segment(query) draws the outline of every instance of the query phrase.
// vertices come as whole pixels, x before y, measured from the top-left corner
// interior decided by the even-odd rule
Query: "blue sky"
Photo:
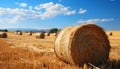
[[[47,29],[56,27],[59,28],[63,28],[69,26],[79,25],[83,24],[90,23],[96,24],[100,26],[106,30],[120,30],[120,0],[0,0],[0,28],[26,28],[43,29]]]

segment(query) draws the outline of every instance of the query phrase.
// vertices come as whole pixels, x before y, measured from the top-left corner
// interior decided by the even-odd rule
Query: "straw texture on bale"
[[[44,39],[45,37],[45,33],[43,32],[39,33],[36,33],[36,38],[40,38]]]
[[[3,32],[0,32],[0,38],[7,38],[7,33]]]
[[[108,38],[106,34],[103,29],[96,25],[92,24],[84,24],[86,25],[76,26],[71,26],[66,28],[59,32],[59,33],[56,38],[55,43],[54,50],[56,54],[57,57],[64,61],[68,62],[72,64],[77,64],[75,65],[83,66],[84,63],[90,63],[97,66],[98,65],[102,64],[102,63],[107,61],[109,55],[110,47],[111,49]]]

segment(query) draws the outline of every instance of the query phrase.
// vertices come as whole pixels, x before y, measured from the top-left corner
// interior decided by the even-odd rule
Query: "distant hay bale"
[[[111,36],[114,34],[111,32],[108,34]]]
[[[50,36],[50,33],[45,33],[45,36]]]
[[[7,38],[7,33],[3,32],[0,32],[0,38]]]
[[[54,50],[55,52],[57,57],[64,61],[68,62],[72,64],[77,64],[75,65],[83,66],[84,63],[90,63],[97,66],[103,63],[104,62],[106,62],[108,58],[110,49],[111,48],[109,42],[108,38],[106,34],[103,29],[98,26],[97,26],[93,24],[84,24],[86,25],[76,26],[71,26],[64,29],[60,31],[56,38],[55,43]]]
[[[20,31],[16,34],[21,35],[22,35],[22,32]]]
[[[15,34],[20,35],[22,35],[22,31],[16,31]]]
[[[40,38],[44,39],[45,37],[45,33],[43,32],[39,33],[36,33],[36,38]]]
[[[31,37],[32,33],[33,32],[28,32],[28,36],[29,34]]]

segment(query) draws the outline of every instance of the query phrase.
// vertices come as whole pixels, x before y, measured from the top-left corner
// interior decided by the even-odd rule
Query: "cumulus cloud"
[[[58,15],[71,15],[77,13],[73,10],[69,10],[71,9],[68,7],[63,6],[62,4],[57,4],[59,3],[54,4],[53,2],[48,2],[50,3],[41,4],[35,7],[36,10],[42,10],[46,11],[42,13],[41,16],[42,19],[54,17]]]
[[[24,9],[14,8],[15,9],[7,8],[0,8],[0,17],[1,19],[9,22],[10,23],[15,23],[21,20],[25,20],[30,19],[40,18],[40,16],[38,16],[42,13],[41,12],[37,12],[33,10],[27,9],[29,10]]]
[[[15,4],[19,5],[21,7],[27,7],[29,5],[26,3],[20,3],[16,2]]]
[[[79,14],[83,14],[87,12],[87,10],[82,8],[80,8],[79,13]]]
[[[10,23],[15,23],[20,20],[22,20],[21,16],[15,16],[12,18],[6,18],[6,20]]]
[[[33,7],[31,6],[29,6],[29,10],[32,10]]]
[[[100,23],[112,21],[115,20],[113,18],[107,19],[103,19],[105,18],[101,19],[94,19],[84,20],[80,20],[76,23],[81,23],[79,24],[86,23]]]
[[[65,15],[63,16],[68,15],[66,16],[71,15],[76,13],[76,11],[72,10],[68,7],[66,7],[61,4],[50,2],[48,3],[42,4],[32,7],[34,6],[27,6],[27,4],[25,3],[15,3],[22,6],[20,7],[27,7],[27,9],[23,8],[4,8],[0,7],[0,20],[1,18],[0,22],[1,20],[4,21],[5,20],[9,22],[10,23],[15,23],[22,20],[35,19],[45,19],[54,17],[60,15]]]

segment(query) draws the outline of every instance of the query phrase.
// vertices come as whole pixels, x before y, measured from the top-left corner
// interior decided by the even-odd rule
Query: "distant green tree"
[[[8,32],[7,28],[6,30],[5,28],[4,32]]]
[[[2,30],[0,30],[2,32],[8,32],[8,30],[6,29]]]
[[[49,33],[56,33],[58,30],[58,28],[53,28],[49,30]]]

